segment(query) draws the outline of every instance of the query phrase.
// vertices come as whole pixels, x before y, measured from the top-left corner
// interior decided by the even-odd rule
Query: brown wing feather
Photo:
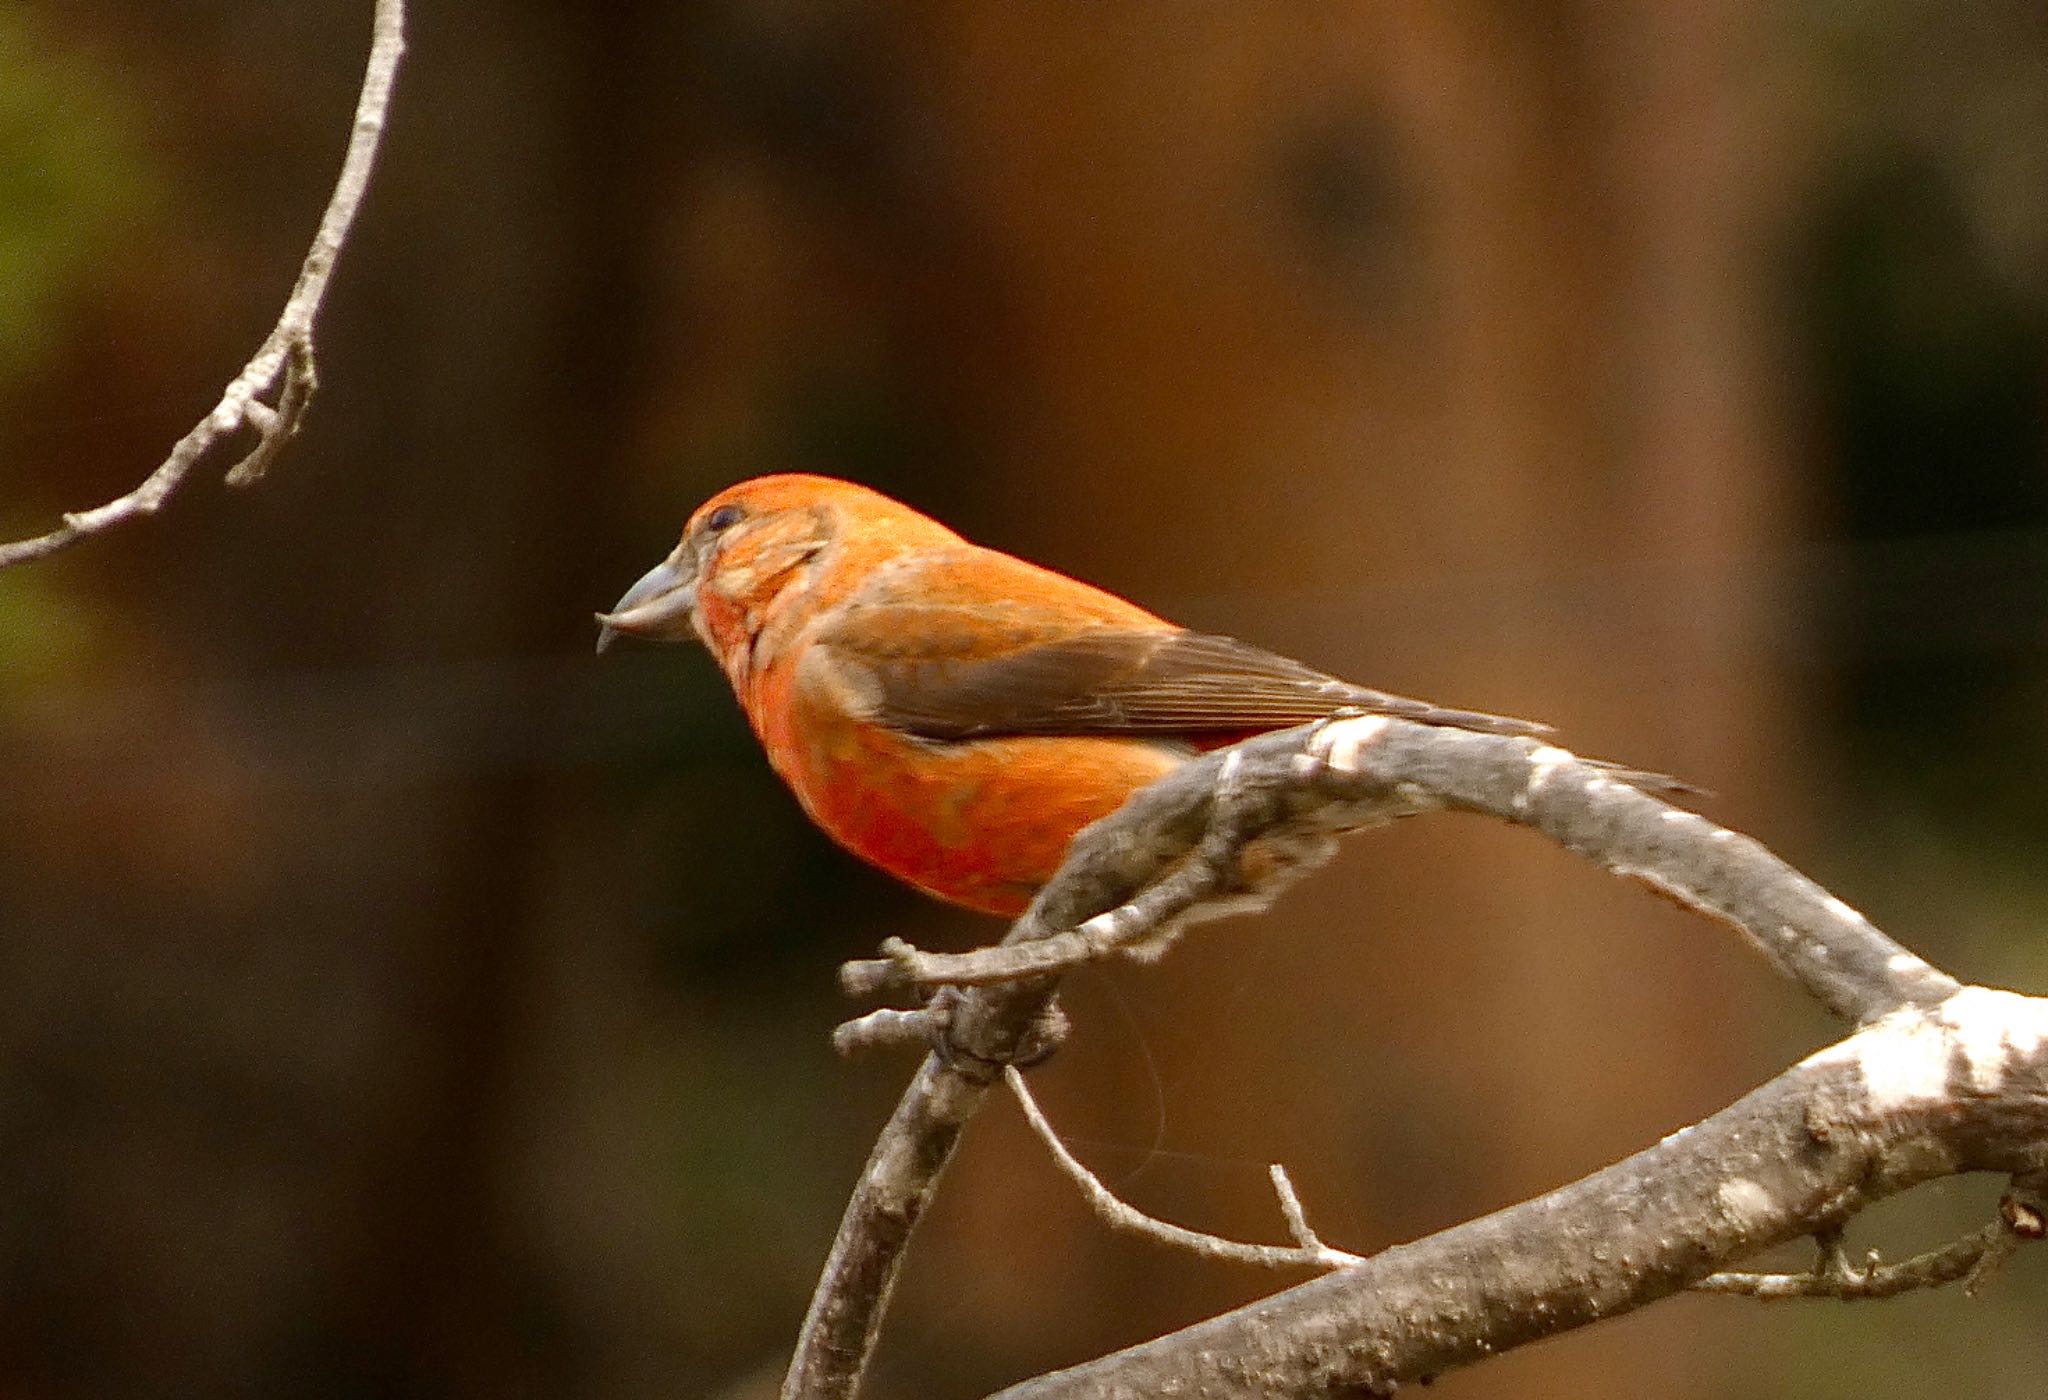
[[[990,735],[1057,734],[1211,734],[1284,727],[1349,709],[1498,734],[1542,735],[1548,727],[1530,721],[1443,707],[1354,685],[1229,637],[1185,631],[1100,629],[1050,640],[1036,640],[996,654],[893,654],[839,655],[862,671],[877,721],[924,737],[947,740]]]
[[[1452,709],[1356,686],[1233,638],[1178,629],[1113,594],[1007,555],[964,544],[953,550],[926,550],[879,570],[848,600],[830,630],[814,639],[830,672],[860,696],[872,719],[933,740],[1024,734],[1214,736],[1290,726],[1349,708],[1490,733],[1539,736],[1549,729],[1529,721]]]

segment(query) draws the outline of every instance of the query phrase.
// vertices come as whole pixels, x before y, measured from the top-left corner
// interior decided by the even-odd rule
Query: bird
[[[600,653],[619,635],[658,641],[701,640],[721,667],[771,764],[815,823],[851,853],[932,896],[988,914],[1015,918],[1055,873],[1074,834],[1196,755],[1265,732],[1351,711],[1488,734],[1544,738],[1551,728],[1534,721],[1444,706],[1360,686],[1228,636],[1186,629],[1102,588],[969,540],[912,507],[850,480],[793,472],[753,477],[719,491],[692,513],[674,550],[597,619]]]

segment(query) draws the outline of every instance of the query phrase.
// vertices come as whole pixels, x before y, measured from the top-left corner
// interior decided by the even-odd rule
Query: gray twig
[[[2039,1193],[2018,1186],[2001,1199],[1998,1219],[1945,1246],[1887,1265],[1876,1250],[1868,1251],[1860,1265],[1850,1264],[1842,1247],[1840,1228],[1816,1234],[1821,1256],[1813,1270],[1802,1272],[1716,1272],[1690,1285],[1695,1291],[1746,1296],[1769,1301],[1818,1298],[1857,1300],[1888,1298],[1911,1291],[1962,1282],[1966,1293],[1974,1295],[2023,1243],[2040,1240],[2048,1230]]]
[[[219,401],[174,447],[162,463],[129,492],[93,508],[63,514],[61,525],[43,534],[0,545],[0,568],[40,559],[162,508],[214,446],[246,428],[257,434],[255,446],[225,474],[228,485],[245,486],[258,481],[302,425],[316,387],[313,330],[336,260],[348,237],[375,162],[404,45],[404,0],[375,0],[370,52],[340,173],[285,308],[256,353],[228,385]],[[265,400],[275,390],[275,404]]]
[[[1893,1264],[1883,1264],[1877,1251],[1870,1251],[1861,1264],[1822,1264],[1811,1271],[1769,1272],[1721,1271],[1690,1284],[1694,1291],[1740,1295],[1765,1300],[1812,1299],[1863,1300],[1893,1297],[1906,1292],[1952,1283],[1972,1277],[1994,1253],[2008,1253],[2016,1242],[2002,1223],[1994,1223],[1939,1249],[1922,1253]]]
[[[1078,1186],[1088,1204],[1108,1225],[1207,1258],[1272,1267],[1328,1270],[1360,1263],[1363,1257],[1324,1245],[1309,1227],[1299,1200],[1283,1167],[1276,1163],[1268,1169],[1295,1245],[1283,1246],[1241,1242],[1180,1226],[1146,1214],[1114,1194],[1104,1183],[1072,1154],[1045,1116],[1017,1068],[1008,1065],[1004,1077],[1032,1127],[1065,1175]]]

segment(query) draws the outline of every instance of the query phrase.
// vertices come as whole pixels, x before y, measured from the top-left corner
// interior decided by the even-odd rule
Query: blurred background
[[[252,493],[200,477],[166,515],[0,578],[0,1396],[745,1397],[770,1394],[846,1193],[911,1061],[833,1059],[834,966],[891,933],[962,948],[999,930],[895,888],[828,846],[769,773],[713,666],[687,649],[591,653],[591,616],[668,549],[693,504],[737,477],[796,466],[861,478],[995,544],[1370,684],[1555,722],[1571,744],[1712,787],[1711,816],[1759,836],[1925,954],[1970,979],[2048,991],[2048,430],[2048,13],[2034,0],[1654,0],[1298,6],[421,1],[381,167],[321,323],[322,389],[306,434]],[[1444,817],[1363,839],[1268,916],[1204,928],[1163,964],[1071,978],[1076,1039],[1035,1081],[1080,1154],[1145,1209],[1243,1238],[1280,1238],[1264,1164],[1285,1162],[1325,1236],[1358,1251],[1414,1237],[1574,1178],[1714,1109],[1838,1031],[1729,936],[1516,831]],[[368,0],[78,0],[0,6],[0,525],[11,538],[128,488],[212,402],[280,308],[338,165],[368,39]],[[1002,1103],[977,1121],[909,1262],[871,1393],[966,1396],[1178,1326],[1286,1282],[1109,1236]],[[1855,1308],[1685,1298],[1442,1380],[1443,1396],[2038,1396],[2048,1267],[2025,1255],[1977,1302],[1953,1292]],[[1981,1222],[1998,1183],[1960,1182],[1857,1227],[1851,1243],[1899,1250]]]

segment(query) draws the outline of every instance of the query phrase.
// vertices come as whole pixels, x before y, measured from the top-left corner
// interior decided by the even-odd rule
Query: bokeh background
[[[769,774],[712,666],[684,649],[590,655],[591,615],[667,549],[690,506],[739,476],[797,466],[860,477],[986,540],[1375,685],[1555,721],[1574,746],[1683,774],[1717,791],[1711,815],[1760,836],[1926,954],[1971,979],[2048,990],[2048,13],[2034,0],[1635,0],[1314,6],[421,0],[382,166],[322,322],[322,391],[307,433],[256,491],[199,480],[165,516],[0,578],[0,1396],[745,1397],[770,1393],[845,1193],[910,1064],[832,1058],[833,966],[892,932],[957,948],[996,929],[893,888],[826,844]],[[1355,1250],[1407,1239],[1578,1176],[1720,1105],[1836,1031],[1728,936],[1517,832],[1445,817],[1363,840],[1269,916],[1205,928],[1162,965],[1075,976],[1076,1040],[1037,1080],[1080,1152],[1140,1205],[1197,1226],[1276,1238],[1264,1163],[1286,1162],[1325,1235]],[[333,178],[368,38],[363,0],[77,0],[0,6],[0,525],[15,536],[127,488],[205,408],[274,318]],[[872,1393],[963,1396],[1177,1326],[1276,1285],[1105,1234],[1003,1105],[978,1120],[909,1264]],[[1852,1308],[1684,1299],[1441,1381],[1444,1396],[2038,1396],[2048,1357],[2044,1263],[2023,1256],[1992,1289]],[[1997,1186],[1980,1181],[1886,1212],[1852,1239],[1895,1249],[1978,1223]]]

